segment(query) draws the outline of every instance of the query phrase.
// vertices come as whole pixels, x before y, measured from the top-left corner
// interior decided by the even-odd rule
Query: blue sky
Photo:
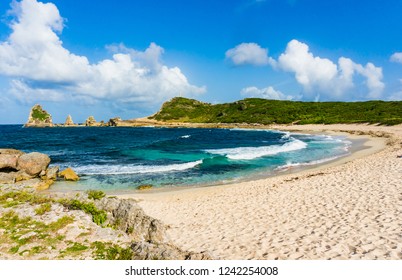
[[[154,0],[140,1],[119,0],[109,1],[58,0],[48,1],[29,0],[15,1],[1,1],[0,46],[0,123],[25,123],[30,106],[40,102],[52,115],[55,122],[63,122],[69,113],[76,122],[82,122],[91,114],[98,120],[106,120],[117,115],[125,119],[149,115],[156,111],[162,103],[175,96],[186,96],[208,102],[228,102],[248,97],[312,101],[342,100],[346,101],[380,99],[385,100],[402,100],[402,0],[377,1],[249,0],[223,1],[158,1]]]

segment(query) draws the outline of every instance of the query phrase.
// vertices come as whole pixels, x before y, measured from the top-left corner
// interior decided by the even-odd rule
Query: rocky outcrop
[[[64,180],[69,181],[77,181],[79,180],[79,176],[75,173],[73,169],[69,168],[67,168],[61,172],[57,175],[60,175],[58,176],[64,178]]]
[[[110,213],[108,219],[111,224],[130,235],[135,240],[156,243],[166,242],[165,227],[161,222],[146,215],[142,209],[132,200],[128,199],[106,198],[97,202],[97,207]]]
[[[21,155],[18,159],[17,165],[17,169],[20,170],[24,171],[28,174],[33,176],[44,175],[45,173],[41,174],[42,172],[46,172],[46,170],[50,162],[50,158],[46,155],[41,153],[35,152],[30,153]]]
[[[114,117],[116,118],[111,118],[107,124],[109,126],[119,126],[119,125],[122,121],[123,120],[119,117]]]
[[[213,259],[209,253],[205,251],[198,253],[190,251],[184,251],[177,247],[171,244],[165,243],[156,244],[147,242],[135,242],[130,246],[133,251],[133,259],[138,260],[211,260]]]
[[[189,251],[185,251],[172,244],[166,234],[166,227],[162,222],[147,215],[145,213],[133,199],[104,198],[96,202],[96,207],[107,212],[109,226],[125,232],[133,241],[131,248],[133,252],[132,258],[136,260],[209,260],[213,258],[206,252],[197,253]]]
[[[85,122],[85,126],[96,126],[97,123],[96,122],[95,118],[93,116],[89,116],[86,120]]]
[[[49,168],[50,158],[44,154],[35,152],[29,153],[25,153],[21,151],[12,149],[0,149],[0,184],[11,184],[22,181],[30,180],[36,178],[40,181],[34,185],[42,188],[49,187],[55,180],[53,173],[55,172],[55,167]]]
[[[26,124],[24,125],[27,127],[49,127],[53,126],[52,118],[50,114],[41,107],[41,105],[37,104],[31,108],[28,120]]]
[[[64,124],[64,126],[74,126],[74,123],[71,116],[72,115],[68,115]]]

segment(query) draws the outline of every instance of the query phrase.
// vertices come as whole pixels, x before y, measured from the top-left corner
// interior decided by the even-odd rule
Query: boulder
[[[72,119],[71,115],[68,115],[67,117],[64,125],[67,126],[73,126],[74,124],[73,120]]]
[[[36,176],[40,174],[42,171],[46,171],[47,168],[50,162],[50,158],[46,155],[41,153],[35,152],[30,153],[21,155],[18,159],[17,165],[17,169],[25,172],[30,175]]]
[[[57,179],[57,175],[59,171],[59,166],[53,166],[55,167],[51,167],[46,170],[46,173],[45,178],[49,180],[55,180]]]
[[[28,120],[26,124],[24,125],[27,127],[44,127],[53,126],[52,118],[50,114],[41,107],[41,105],[37,104],[31,108]]]
[[[63,180],[70,181],[77,181],[79,180],[79,176],[75,173],[73,169],[69,168],[68,168],[57,174],[61,177],[65,179]]]
[[[44,190],[49,189],[49,188],[54,182],[54,180],[44,180],[42,181],[35,186],[36,190]]]
[[[0,175],[0,184],[11,184],[15,183],[15,174],[16,172],[5,173],[1,172]]]
[[[19,171],[14,173],[13,174],[15,178],[15,182],[18,182],[26,180],[33,179],[35,176],[30,175],[23,171]]]
[[[108,198],[104,198],[96,202],[97,207],[111,213],[111,214],[108,218],[110,224],[130,235],[135,240],[156,243],[161,243],[167,240],[165,233],[165,226],[160,221],[149,216],[140,208],[134,200],[126,199]]]
[[[25,153],[18,150],[10,149],[0,149],[0,172],[3,171],[7,172],[16,171],[17,169],[17,163],[19,156],[20,156]]]

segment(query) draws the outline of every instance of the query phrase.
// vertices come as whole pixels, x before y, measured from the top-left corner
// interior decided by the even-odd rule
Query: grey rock
[[[0,169],[16,171],[17,167],[17,162],[19,157],[24,154],[24,153],[18,150],[12,149],[0,149]]]
[[[17,165],[17,169],[20,170],[25,171],[27,174],[36,176],[42,172],[40,171],[45,171],[47,168],[50,162],[50,158],[46,155],[41,153],[33,152],[34,153],[25,154],[21,155],[18,159]]]
[[[5,173],[1,172],[0,175],[0,184],[11,184],[15,183],[16,179],[15,181],[15,174],[16,172]]]
[[[173,245],[165,243],[157,244],[150,243],[146,242],[136,242],[131,244],[131,248],[133,251],[133,259],[138,260],[213,260],[209,253],[205,252],[198,253],[192,252],[184,251],[177,247]]]
[[[111,213],[109,216],[109,223],[113,225],[120,230],[125,232],[137,241],[143,241],[155,243],[161,243],[166,241],[165,227],[159,220],[152,218],[145,214],[143,210],[138,206],[134,200],[126,199],[108,198],[104,198],[97,202],[97,207]]]
[[[59,166],[53,166],[55,167],[51,167],[46,170],[46,179],[51,180],[55,180],[57,179],[57,175],[59,171]]]

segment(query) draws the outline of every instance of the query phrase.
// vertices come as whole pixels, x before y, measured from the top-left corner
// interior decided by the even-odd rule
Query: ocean
[[[51,156],[51,166],[58,165],[61,169],[72,167],[82,179],[77,182],[58,182],[51,187],[58,191],[98,189],[108,192],[131,191],[142,185],[151,185],[156,188],[193,187],[229,183],[259,177],[267,177],[305,167],[312,166],[350,154],[352,142],[343,136],[315,135],[269,130],[187,128],[135,127],[120,127],[24,128],[20,125],[0,125],[0,147],[17,149],[27,152],[41,152]]]

